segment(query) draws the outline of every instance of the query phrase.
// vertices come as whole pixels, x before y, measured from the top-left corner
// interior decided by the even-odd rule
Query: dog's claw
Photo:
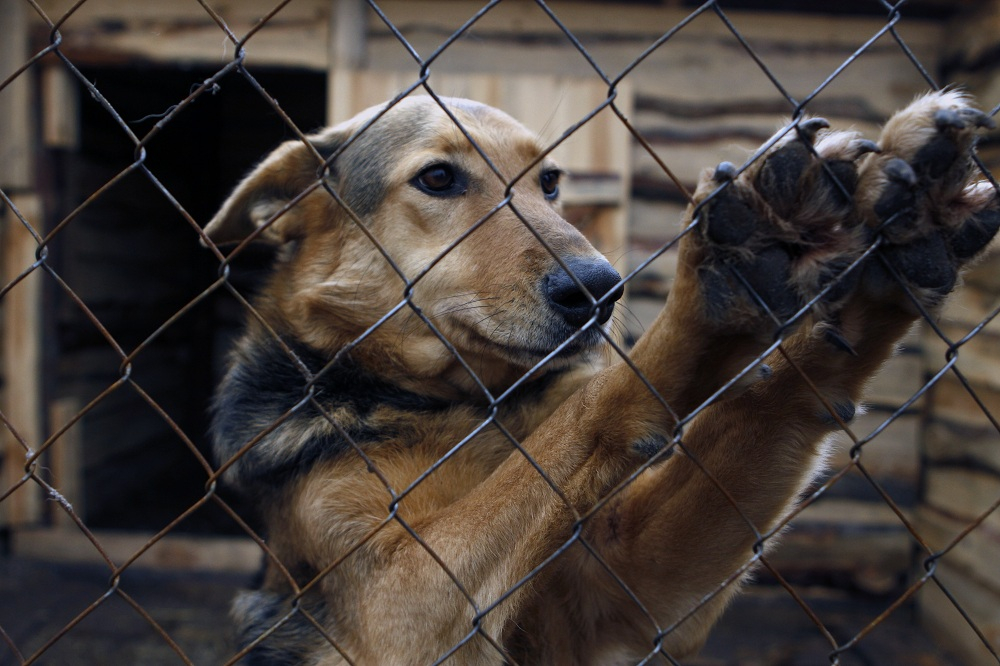
[[[965,121],[957,110],[949,108],[937,110],[934,114],[934,123],[938,130],[944,131],[950,128],[962,130],[967,126]]]
[[[827,341],[840,350],[856,357],[858,355],[854,348],[846,339],[840,331],[835,328],[827,328],[824,332],[824,336]]]
[[[970,119],[970,122],[979,128],[994,129],[996,126],[994,119],[988,114],[977,109],[971,108],[966,108],[962,110],[963,115]]]
[[[830,425],[845,425],[850,423],[855,419],[857,408],[852,402],[844,402],[838,403],[832,405],[833,413],[831,413],[825,409],[820,416],[820,420]]]
[[[731,181],[735,179],[738,174],[738,170],[736,166],[730,162],[724,161],[717,166],[713,175],[714,180],[720,183]]]
[[[881,195],[875,205],[874,211],[880,221],[884,222],[894,221],[894,226],[909,229],[915,219],[912,209],[915,199],[915,189],[919,179],[913,168],[905,160],[898,158],[893,158],[884,165],[883,171],[888,181]]]
[[[914,187],[918,181],[917,175],[913,168],[905,161],[899,158],[894,158],[885,165],[884,173],[888,178],[896,183],[910,187]]]
[[[799,123],[797,127],[800,138],[804,141],[810,144],[814,142],[817,135],[821,130],[831,127],[829,123],[825,118],[810,118]]]
[[[934,123],[939,131],[945,131],[949,129],[962,130],[970,126],[993,129],[996,125],[991,116],[978,109],[967,107],[957,109],[949,108],[937,110],[934,115]]]
[[[855,157],[854,155],[854,160],[866,154],[873,153],[881,153],[881,149],[876,142],[866,139],[860,139],[853,144]]]

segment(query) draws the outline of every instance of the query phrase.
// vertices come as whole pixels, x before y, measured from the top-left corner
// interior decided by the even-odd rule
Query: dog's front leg
[[[683,430],[673,456],[636,477],[622,492],[588,518],[584,537],[605,561],[599,566],[588,552],[578,548],[574,554],[592,589],[601,590],[602,603],[591,609],[595,616],[611,615],[618,623],[609,643],[627,642],[636,658],[660,648],[677,658],[699,649],[713,624],[739,588],[760,548],[774,543],[773,532],[813,473],[825,437],[851,420],[867,379],[891,353],[897,339],[904,334],[913,318],[898,312],[871,311],[859,303],[844,310],[845,330],[857,323],[873,329],[840,338],[855,341],[853,355],[828,340],[817,330],[796,335],[768,360],[773,374],[736,397],[709,406]],[[608,635],[594,634],[598,639],[582,653],[601,654],[608,649]],[[627,595],[635,594],[642,608]]]
[[[317,470],[302,480],[287,503],[295,509],[269,522],[303,525],[289,531],[288,541],[307,537],[315,543],[294,543],[297,552],[306,552],[312,569],[332,571],[320,580],[326,598],[359,605],[357,610],[337,620],[338,634],[343,636],[345,652],[357,663],[432,663],[452,650],[455,663],[498,663],[525,610],[549,593],[545,568],[538,577],[534,570],[558,553],[579,538],[578,521],[595,503],[669,441],[679,416],[690,412],[720,387],[727,375],[768,346],[760,328],[742,329],[709,325],[703,299],[675,299],[667,315],[660,318],[632,357],[639,374],[625,362],[609,367],[568,398],[501,463],[479,483],[450,502],[423,502],[443,475],[430,475],[399,503],[389,521],[368,513],[385,501],[360,499],[371,493],[372,479],[359,461],[335,461],[344,469]],[[399,459],[376,449],[369,452],[374,466],[389,476],[398,473]],[[431,467],[436,460],[407,458],[419,470]],[[466,465],[461,452],[444,465]],[[453,480],[476,476],[449,470]],[[697,270],[696,256],[691,255],[692,272]],[[473,449],[481,444],[473,439],[466,446]],[[345,567],[338,565],[339,558],[350,558]]]

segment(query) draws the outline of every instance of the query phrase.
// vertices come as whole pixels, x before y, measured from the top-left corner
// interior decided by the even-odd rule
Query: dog
[[[625,280],[559,212],[560,169],[532,133],[497,109],[466,100],[410,96],[276,149],[241,182],[203,232],[213,244],[263,242],[277,249],[273,270],[257,295],[215,399],[211,432],[223,482],[253,500],[262,520],[268,564],[260,589],[242,594],[233,605],[245,663],[256,664],[596,664],[631,663],[657,653],[677,658],[695,652],[816,470],[828,435],[851,421],[865,385],[920,314],[934,311],[1000,227],[1000,204],[991,184],[976,181],[971,156],[976,134],[992,121],[955,90],[923,96],[888,120],[877,143],[852,132],[833,132],[821,118],[800,118],[756,160],[741,169],[725,163],[703,173],[678,240],[678,269],[663,311],[627,354],[609,332]]]

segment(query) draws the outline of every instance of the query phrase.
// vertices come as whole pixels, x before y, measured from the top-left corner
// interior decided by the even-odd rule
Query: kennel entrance
[[[207,408],[230,339],[239,329],[241,313],[233,301],[214,293],[152,338],[156,330],[215,280],[219,264],[199,243],[196,232],[155,181],[199,224],[206,222],[247,167],[291,133],[276,114],[247,112],[266,104],[242,76],[234,75],[221,80],[211,95],[205,95],[169,122],[147,147],[148,155],[137,168],[137,149],[113,117],[76,84],[68,98],[79,99],[77,145],[46,150],[44,158],[52,204],[47,211],[49,231],[89,197],[93,199],[52,238],[48,262],[73,293],[46,279],[43,296],[43,391],[48,433],[99,399],[51,448],[51,473],[60,477],[55,485],[88,526],[98,529],[157,531],[204,495],[205,472],[183,439],[207,456]],[[82,69],[137,136],[143,136],[187,92],[215,72],[204,68],[132,67],[95,67]],[[313,71],[264,70],[254,73],[282,102],[283,108],[305,128],[319,127],[325,118],[325,76]],[[228,533],[235,527],[208,504],[178,525],[178,530],[200,533]],[[131,364],[123,368],[121,353],[138,349]],[[60,520],[58,511],[46,511],[51,520]]]

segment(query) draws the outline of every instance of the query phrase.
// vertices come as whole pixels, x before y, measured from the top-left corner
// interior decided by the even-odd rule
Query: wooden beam
[[[213,571],[252,574],[259,570],[263,561],[262,550],[249,538],[204,537],[179,534],[169,534],[156,543],[136,561],[135,567],[180,571]],[[73,529],[22,529],[13,534],[13,552],[19,556],[54,562],[101,564],[106,562],[93,544],[83,533]],[[101,547],[116,566],[126,562],[147,545],[153,534],[109,532],[97,531],[93,534]]]
[[[351,117],[354,106],[352,76],[364,63],[367,44],[367,4],[362,0],[330,0],[329,55],[327,104],[327,122],[331,125]]]
[[[83,465],[83,447],[84,439],[81,432],[82,424],[77,423],[65,432],[52,446],[46,456],[51,476],[51,484],[59,492],[58,505],[53,507],[51,518],[54,525],[68,527],[74,526],[75,522],[69,512],[71,511],[81,518],[85,517]],[[55,399],[49,407],[49,419],[53,433],[57,432],[77,416],[84,405],[77,397]]]
[[[0,188],[8,192],[30,188],[33,182],[34,166],[32,143],[33,127],[31,69],[18,75],[0,91]],[[27,4],[19,0],[0,0],[0,15],[4,20],[3,36],[0,40],[0,84],[15,74],[29,59]]]
[[[166,2],[138,3],[121,0],[91,0],[79,11],[74,11],[60,27],[61,43],[60,50],[76,64],[123,65],[143,62],[220,65],[235,57],[234,44],[205,9],[197,3]],[[248,66],[263,65],[310,68],[319,71],[325,70],[328,64],[327,35],[330,0],[298,0],[285,6],[263,26],[259,25],[261,19],[273,10],[275,3],[268,0],[243,0],[215,7],[238,41],[253,30],[254,34],[244,43]],[[75,1],[54,0],[44,8],[51,19],[55,22],[76,5]],[[35,32],[46,45],[50,27],[32,12],[30,19]]]
[[[79,94],[75,79],[61,64],[45,67],[42,71],[41,87],[42,97],[42,141],[47,148],[75,149],[79,142]]]
[[[129,60],[163,62],[220,64],[233,57],[233,46],[207,12],[196,3],[163,2],[137,3],[126,0],[90,0],[61,26],[62,51],[78,63],[123,63]],[[344,0],[346,8],[333,5],[340,0],[300,0],[286,5],[246,43],[249,65],[275,65],[327,70],[330,65],[330,23],[342,26],[349,40],[368,40],[365,65],[373,68],[403,64],[412,72],[415,65],[375,13],[364,10],[363,27],[353,28],[359,0]],[[790,12],[763,14],[738,10],[726,13],[750,41],[778,44],[784,52],[800,52],[807,57],[817,49],[856,49],[858,35],[871,35],[886,23],[884,17],[804,15]],[[462,39],[448,51],[462,55],[437,61],[437,71],[481,69],[484,61],[495,68],[511,70],[508,60],[524,56],[510,40],[519,36],[534,40],[565,41],[560,28],[531,2],[513,0],[503,3],[477,23],[473,33],[489,38],[482,44]],[[567,27],[601,50],[600,42],[619,43],[625,39],[642,46],[685,19],[691,10],[640,3],[626,3],[614,6],[614,21],[609,21],[607,3],[567,2],[559,5],[558,15]],[[378,5],[424,55],[441,43],[442,32],[456,29],[483,5],[471,0],[382,0]],[[245,0],[218,7],[225,22],[238,37],[248,33],[275,5],[267,0]],[[733,40],[728,28],[710,15],[689,24],[679,36],[680,40],[711,48]],[[907,44],[919,53],[939,40],[943,23],[909,18],[905,22]],[[76,4],[75,0],[51,0],[44,9],[54,21]],[[572,48],[566,50],[573,62],[592,74],[592,70]],[[48,34],[48,27],[32,12],[30,18],[37,33]],[[545,59],[535,62],[551,71],[561,64]],[[894,51],[893,45],[879,42],[874,50]],[[344,11],[349,20],[335,19],[338,11]],[[468,57],[473,53],[488,53],[488,57]],[[499,45],[492,53],[488,47],[496,41]],[[598,62],[609,61],[598,53]]]
[[[0,301],[0,329],[2,333],[2,372],[4,387],[0,408],[15,430],[16,436],[9,428],[0,428],[0,449],[3,453],[3,463],[0,475],[3,491],[18,484],[24,475],[26,457],[31,455],[43,441],[41,325],[42,271],[38,269],[26,274],[35,261],[37,242],[21,221],[21,216],[30,224],[38,226],[42,217],[42,205],[38,195],[21,194],[10,197],[18,214],[8,208],[0,218],[2,242],[0,246],[0,283],[5,286],[13,284]],[[30,480],[0,504],[0,524],[15,525],[30,523],[40,519],[42,510],[41,495],[38,485]]]

